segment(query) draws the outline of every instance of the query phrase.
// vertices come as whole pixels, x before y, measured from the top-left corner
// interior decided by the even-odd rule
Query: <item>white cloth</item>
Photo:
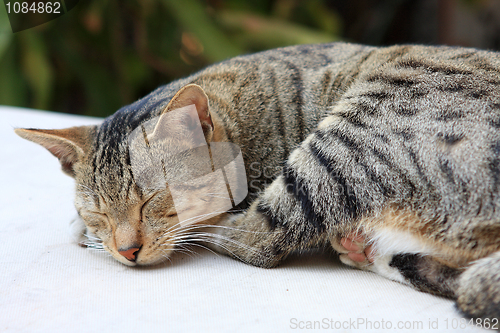
[[[74,181],[61,172],[57,159],[43,148],[18,137],[12,131],[16,127],[57,128],[98,123],[100,119],[0,106],[0,189],[0,331],[13,332],[271,332],[306,331],[310,328],[335,332],[391,331],[406,332],[424,331],[435,332],[482,331],[473,327],[461,328],[461,318],[455,309],[453,301],[421,292],[373,274],[343,266],[334,255],[313,255],[291,258],[276,269],[261,269],[193,247],[194,255],[176,254],[170,263],[153,268],[132,268],[122,265],[103,252],[97,252],[77,246],[69,231],[69,222],[77,215],[73,205]]]

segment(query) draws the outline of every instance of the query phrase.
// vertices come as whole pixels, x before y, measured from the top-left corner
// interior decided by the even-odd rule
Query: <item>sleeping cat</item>
[[[45,147],[60,160],[63,171],[76,179],[76,207],[88,233],[99,239],[88,244],[105,247],[118,261],[128,265],[151,265],[162,261],[191,241],[207,243],[218,251],[260,267],[274,267],[290,253],[331,244],[346,264],[372,271],[421,290],[457,299],[458,308],[470,317],[500,318],[500,54],[472,49],[445,47],[404,46],[379,48],[339,43],[289,47],[231,59],[157,89],[142,99],[117,111],[99,126],[87,126],[58,130],[16,129],[16,133]],[[131,161],[131,133],[140,130],[146,143],[167,127],[176,130],[167,143],[176,147],[191,147],[188,137],[193,121],[201,127],[203,137],[209,147],[215,143],[230,142],[240,147],[247,175],[248,197],[229,213],[201,214],[181,224],[170,186],[147,186],[139,182]],[[168,179],[188,177],[196,162],[173,158],[162,172]],[[194,105],[198,116],[153,122],[159,117]],[[189,196],[203,196],[197,186],[185,200],[187,209],[200,209]],[[210,208],[216,195],[206,195],[204,202]],[[152,122],[148,131],[143,124]]]

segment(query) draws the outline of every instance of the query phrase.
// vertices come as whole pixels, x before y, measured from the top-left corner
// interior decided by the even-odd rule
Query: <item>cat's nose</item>
[[[126,249],[119,249],[118,252],[128,260],[134,262],[136,262],[135,261],[137,257],[137,253],[140,251],[141,247],[134,246]]]

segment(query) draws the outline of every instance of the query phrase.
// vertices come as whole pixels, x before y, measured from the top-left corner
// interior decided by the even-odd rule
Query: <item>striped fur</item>
[[[251,264],[266,267],[274,266],[290,253],[329,244],[340,252],[339,239],[355,231],[362,232],[377,251],[378,257],[373,264],[366,266],[345,262],[409,284],[421,290],[456,298],[460,309],[470,316],[500,316],[499,250],[500,241],[500,54],[491,52],[450,47],[398,46],[381,48],[338,43],[290,47],[236,58],[214,65],[189,77],[159,88],[146,97],[118,111],[98,127],[75,130],[75,137],[89,136],[83,145],[78,139],[62,142],[51,150],[58,134],[18,130],[20,135],[44,145],[58,157],[64,155],[66,171],[75,177],[77,184],[76,206],[88,228],[96,234],[115,257],[126,264],[154,264],[171,254],[177,237],[199,236],[196,240],[210,242],[214,248]],[[169,110],[178,91],[191,84],[199,86],[208,100],[213,127],[208,141],[230,141],[241,146],[248,178],[249,196],[238,208],[248,208],[244,213],[223,215],[202,223],[215,225],[209,234],[196,229],[178,230],[170,218],[172,203],[168,191],[157,193],[145,191],[136,185],[131,170],[127,139],[135,127]],[[140,248],[137,260],[133,263],[120,256],[118,243]],[[468,290],[478,281],[488,286],[472,296]],[[67,156],[75,157],[72,163],[67,163]],[[57,154],[61,150],[72,154]]]

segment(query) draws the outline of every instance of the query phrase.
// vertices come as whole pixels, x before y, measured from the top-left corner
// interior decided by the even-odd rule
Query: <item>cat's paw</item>
[[[340,253],[340,259],[344,264],[362,269],[367,269],[373,262],[375,258],[375,252],[372,245],[369,243],[367,238],[362,233],[351,233],[340,239],[331,241],[332,246],[336,251]]]
[[[82,244],[88,239],[85,235],[86,231],[86,227],[82,219],[79,215],[75,215],[77,216],[70,222],[70,233],[74,241],[81,246],[82,246],[86,247]]]

